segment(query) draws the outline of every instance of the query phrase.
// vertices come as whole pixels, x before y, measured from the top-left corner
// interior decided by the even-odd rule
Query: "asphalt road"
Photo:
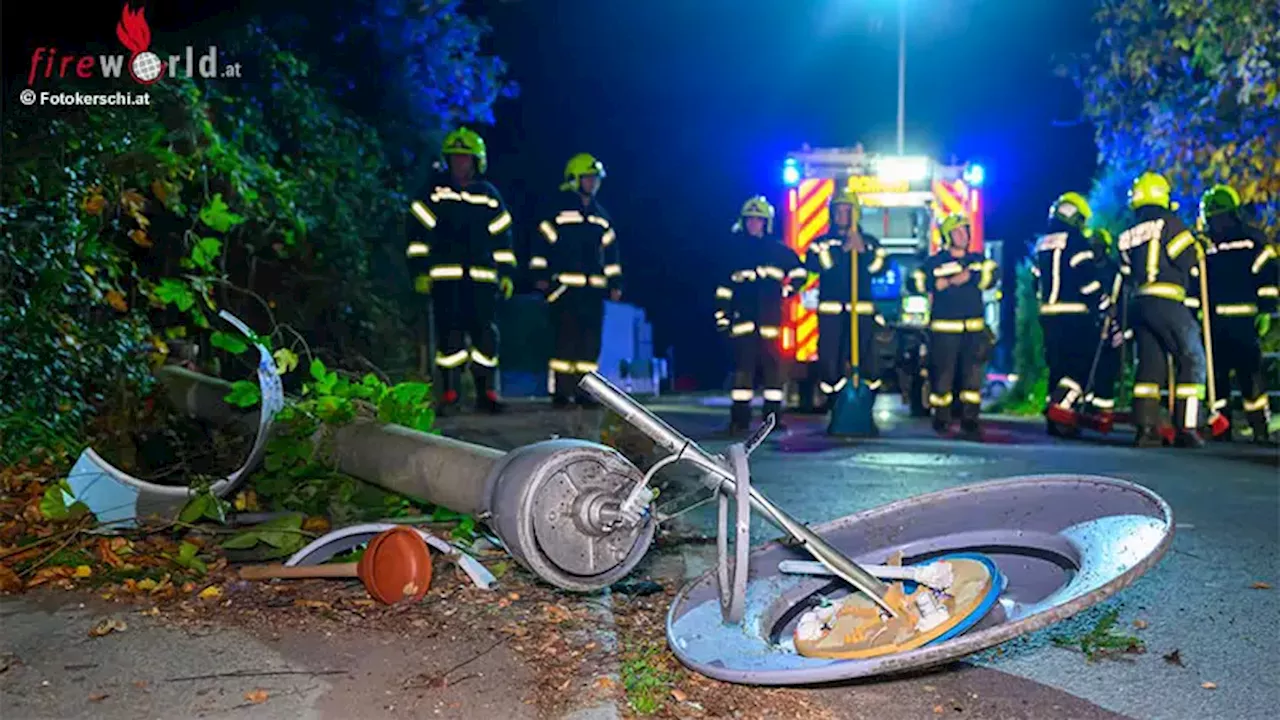
[[[1175,510],[1175,543],[1158,566],[1108,604],[1120,608],[1122,624],[1147,643],[1147,654],[1090,663],[1079,653],[1053,645],[1051,635],[1084,632],[1095,623],[1101,609],[1008,645],[1003,654],[980,657],[972,662],[1071,694],[1107,710],[1135,718],[1191,720],[1275,718],[1280,712],[1280,671],[1272,653],[1280,632],[1280,589],[1254,589],[1259,581],[1280,588],[1280,452],[1246,445],[1215,445],[1200,451],[1165,449],[1135,451],[1123,436],[1062,442],[1045,436],[1041,424],[1009,419],[991,419],[984,444],[937,438],[929,432],[925,422],[885,416],[883,438],[845,443],[825,438],[819,418],[791,418],[789,431],[771,439],[752,455],[753,485],[803,522],[821,522],[903,498],[968,483],[1028,474],[1083,474],[1108,476],[1138,483],[1158,492]],[[724,446],[710,431],[725,423],[725,410],[669,406],[658,407],[675,426],[713,447]],[[714,504],[680,517],[687,530],[714,535]],[[752,529],[754,543],[778,536],[778,532],[760,521]],[[1162,659],[1176,649],[1183,667]]]

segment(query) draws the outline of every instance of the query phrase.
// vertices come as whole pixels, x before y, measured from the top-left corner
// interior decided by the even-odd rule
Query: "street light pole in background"
[[[905,154],[905,84],[906,50],[905,40],[906,30],[906,14],[905,10],[906,0],[898,0],[899,10],[899,45],[898,68],[898,100],[897,123],[897,151],[900,156]]]

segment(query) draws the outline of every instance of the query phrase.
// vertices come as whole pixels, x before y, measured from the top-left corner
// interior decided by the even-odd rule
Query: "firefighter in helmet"
[[[884,319],[876,313],[871,297],[871,277],[881,274],[886,266],[886,254],[878,239],[860,228],[861,208],[858,195],[846,187],[834,195],[830,203],[830,232],[813,243],[811,269],[819,273],[819,345],[820,387],[827,399],[826,405],[829,410],[846,383],[850,362],[851,311],[855,312],[859,320],[859,376],[874,396],[881,386],[874,341],[876,331],[884,325]],[[858,262],[858,282],[856,308],[853,304],[851,261]]]
[[[1206,375],[1205,351],[1195,318],[1183,305],[1201,249],[1194,236],[1173,210],[1169,181],[1155,172],[1145,172],[1133,181],[1128,202],[1135,214],[1135,223],[1117,238],[1121,271],[1132,290],[1132,323],[1137,346],[1138,364],[1133,391],[1134,422],[1137,427],[1135,445],[1142,447],[1163,444],[1158,428],[1158,408],[1162,381],[1167,374],[1166,356],[1172,356],[1176,370],[1175,383],[1174,444],[1180,447],[1201,447],[1204,442],[1198,431],[1203,411]]]
[[[1123,285],[1119,265],[1114,255],[1114,240],[1110,232],[1104,228],[1090,229],[1088,235],[1093,253],[1094,277],[1102,285],[1097,295],[1097,334],[1091,342],[1100,343],[1095,347],[1096,363],[1093,369],[1092,380],[1086,388],[1082,410],[1089,425],[1103,432],[1110,432],[1114,424],[1115,393],[1121,366],[1121,349],[1129,334],[1124,326],[1122,289]]]
[[[456,406],[459,400],[460,373],[469,364],[475,383],[477,409],[498,413],[503,407],[492,381],[499,361],[499,339],[495,321],[499,298],[511,298],[516,261],[511,238],[512,217],[495,187],[482,178],[488,166],[484,140],[472,130],[461,128],[448,133],[441,149],[448,168],[447,177],[436,181],[427,197],[412,201],[410,208],[416,222],[411,224],[406,253],[417,293],[430,295],[436,342],[435,367],[440,372],[442,410]]]
[[[1067,192],[1060,196],[1050,208],[1047,231],[1036,242],[1033,272],[1037,277],[1040,323],[1043,331],[1045,360],[1049,370],[1050,399],[1046,410],[1047,428],[1050,435],[1075,434],[1078,424],[1076,407],[1084,398],[1098,338],[1095,312],[1101,284],[1095,273],[1095,252],[1084,233],[1093,213],[1085,198],[1077,192]]]
[[[912,276],[918,293],[929,294],[931,301],[930,315],[931,391],[929,399],[933,412],[933,428],[940,434],[948,431],[957,388],[961,404],[961,431],[964,436],[975,439],[980,436],[979,416],[985,367],[980,361],[988,341],[984,316],[984,291],[995,285],[997,267],[996,262],[970,250],[971,230],[970,220],[959,212],[945,217],[939,225],[941,248],[939,252],[927,258]]]
[[[755,376],[759,370],[763,387],[764,415],[775,414],[781,425],[781,409],[784,398],[784,371],[781,347],[782,301],[807,278],[807,271],[798,256],[773,236],[775,209],[764,196],[754,196],[744,203],[733,228],[736,264],[727,283],[716,287],[717,310],[715,315],[717,327],[730,334],[734,364],[730,432],[742,432],[748,428],[751,418],[750,404],[755,394]]]
[[[1229,185],[1217,185],[1205,191],[1200,202],[1200,214],[1210,243],[1205,252],[1209,307],[1200,310],[1210,314],[1217,406],[1213,411],[1226,412],[1230,395],[1229,379],[1232,372],[1243,399],[1243,406],[1256,443],[1269,440],[1268,424],[1270,417],[1268,397],[1262,371],[1262,354],[1259,339],[1269,331],[1271,311],[1275,308],[1278,264],[1274,247],[1267,243],[1264,233],[1243,221],[1239,194]]]
[[[567,162],[560,194],[542,215],[529,266],[537,287],[547,294],[554,336],[554,352],[548,366],[554,375],[553,405],[566,408],[574,399],[581,405],[592,406],[595,401],[577,388],[582,375],[596,370],[601,348],[605,298],[620,299],[622,274],[617,238],[610,217],[596,197],[606,173],[603,164],[591,154],[578,153]]]

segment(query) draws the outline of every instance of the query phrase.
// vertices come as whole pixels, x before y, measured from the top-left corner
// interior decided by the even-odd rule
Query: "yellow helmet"
[[[958,212],[947,215],[939,224],[939,230],[942,247],[949,247],[951,242],[951,233],[960,227],[971,228],[971,223],[968,217],[961,213]]]
[[[1220,184],[1212,187],[1205,191],[1201,197],[1199,208],[1199,221],[1206,223],[1208,219],[1217,215],[1238,210],[1241,205],[1241,199],[1239,193],[1232,187]]]
[[[861,205],[859,196],[850,187],[846,186],[833,195],[829,203],[831,210],[837,205],[849,205],[851,208],[851,224],[855,226],[860,222],[861,212]]]
[[[480,135],[467,128],[459,128],[447,134],[442,144],[441,154],[446,155],[470,155],[476,158],[476,169],[478,174],[484,174],[487,169],[487,158],[485,142]]]
[[[1052,205],[1050,211],[1050,219],[1056,219],[1074,227],[1083,228],[1092,217],[1092,211],[1085,197],[1076,192],[1068,192],[1061,195]]]
[[[747,200],[741,208],[738,221],[734,226],[733,232],[741,232],[746,218],[755,217],[766,219],[766,233],[772,233],[775,210],[764,195],[757,195]]]
[[[577,191],[580,187],[580,178],[593,175],[603,179],[606,175],[605,169],[601,161],[587,153],[577,153],[567,163],[564,170],[564,182],[560,189]]]
[[[1135,179],[1128,194],[1128,200],[1131,210],[1153,205],[1168,209],[1170,205],[1171,186],[1167,179],[1158,173],[1150,172],[1145,172]]]

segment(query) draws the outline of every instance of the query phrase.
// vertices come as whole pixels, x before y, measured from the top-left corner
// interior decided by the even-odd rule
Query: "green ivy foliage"
[[[1174,198],[1192,213],[1202,190],[1215,183],[1232,183],[1272,233],[1280,229],[1280,16],[1269,5],[1248,0],[1105,0],[1099,4],[1094,19],[1100,31],[1094,52],[1077,67],[1075,77],[1084,94],[1085,116],[1095,124],[1103,174],[1092,200],[1099,205],[1122,204],[1129,182],[1141,171],[1154,170],[1166,174],[1174,184]]]

